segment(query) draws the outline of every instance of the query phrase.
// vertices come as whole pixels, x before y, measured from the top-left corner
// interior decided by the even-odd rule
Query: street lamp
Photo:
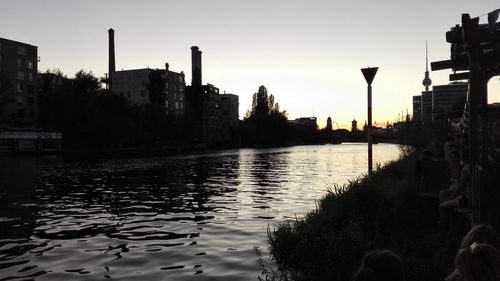
[[[373,162],[372,155],[372,136],[371,132],[372,128],[372,89],[371,85],[379,67],[375,67],[371,68],[369,67],[361,69],[363,75],[368,85],[368,125],[367,130],[368,152],[368,175],[370,176],[372,173]]]

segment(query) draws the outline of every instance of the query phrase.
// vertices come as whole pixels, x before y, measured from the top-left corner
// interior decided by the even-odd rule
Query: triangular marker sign
[[[379,67],[375,67],[371,68],[365,68],[361,69],[362,72],[368,85],[371,85],[374,78],[377,72],[378,68]]]

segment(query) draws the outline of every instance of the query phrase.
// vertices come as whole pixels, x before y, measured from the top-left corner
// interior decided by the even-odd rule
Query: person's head
[[[484,243],[474,243],[469,247],[460,249],[455,258],[455,262],[456,268],[464,281],[500,281],[500,251],[491,245]]]
[[[401,259],[395,254],[388,250],[378,250],[367,253],[362,259],[361,264],[359,268],[356,272],[353,277],[353,281],[404,281],[404,273]]]
[[[471,246],[474,242],[479,243],[487,243],[500,250],[500,241],[497,234],[493,228],[489,225],[479,224],[479,225],[472,227],[463,239],[460,248],[466,248]]]

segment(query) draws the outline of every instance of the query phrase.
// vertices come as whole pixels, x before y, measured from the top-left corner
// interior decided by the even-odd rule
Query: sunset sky
[[[252,95],[260,85],[265,85],[291,119],[315,115],[320,126],[324,126],[328,116],[332,117],[335,127],[349,127],[353,117],[362,125],[366,118],[366,84],[359,68],[378,65],[379,69],[373,83],[373,119],[378,122],[394,121],[402,111],[412,113],[411,98],[423,90],[422,81],[425,69],[425,41],[429,41],[429,61],[449,59],[449,45],[445,41],[445,32],[460,21],[462,12],[480,17],[480,23],[487,23],[487,13],[500,7],[499,0],[440,0],[408,1],[404,0],[374,1],[293,0],[239,1],[231,0],[169,1],[127,1],[123,0],[89,1],[46,0],[42,1],[9,0],[0,2],[0,37],[23,42],[38,46],[40,70],[58,68],[71,77],[81,68],[101,76],[107,71],[108,49],[107,29],[115,29],[116,69],[162,68],[167,61],[171,70],[186,73],[186,81],[191,82],[190,46],[198,45],[203,53],[203,83],[211,83],[224,92],[240,95],[240,119],[250,107]],[[500,80],[496,76],[489,84],[490,102],[500,101]],[[434,85],[447,84],[449,71],[437,71],[430,74]]]

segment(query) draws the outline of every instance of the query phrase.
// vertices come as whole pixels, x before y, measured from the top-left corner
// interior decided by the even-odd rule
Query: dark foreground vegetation
[[[263,273],[262,280],[320,280],[341,281],[350,280],[364,253],[376,249],[390,249],[402,257],[407,280],[443,280],[453,269],[453,258],[462,235],[460,231],[440,229],[437,202],[418,196],[419,184],[414,175],[414,166],[417,158],[415,153],[406,153],[401,159],[378,169],[371,177],[363,177],[344,186],[334,188],[320,200],[315,211],[309,213],[302,219],[282,224],[268,231],[271,256],[279,270],[262,267]]]

